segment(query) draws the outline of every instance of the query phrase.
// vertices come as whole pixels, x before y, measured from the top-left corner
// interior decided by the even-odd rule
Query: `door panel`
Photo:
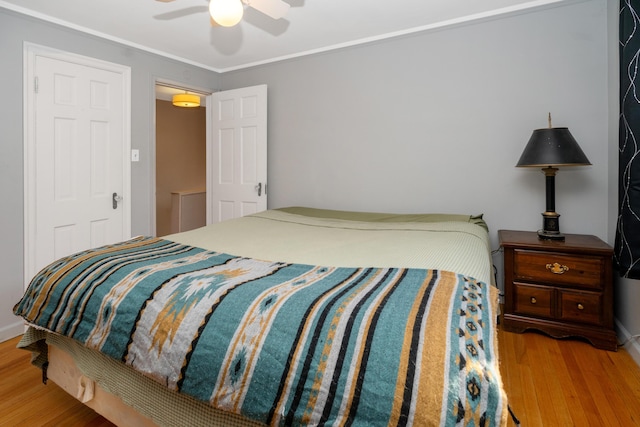
[[[211,131],[209,136],[208,165],[208,210],[207,214],[208,224],[243,216],[267,209],[266,185],[267,171],[267,85],[257,86],[215,93],[211,97]]]
[[[128,157],[130,142],[128,134],[129,124],[128,68],[114,65],[114,69],[100,66],[102,62],[56,51],[51,54],[29,50],[28,83],[27,106],[27,146],[25,158],[26,179],[25,194],[25,232],[28,243],[25,270],[29,279],[38,270],[56,259],[82,250],[123,240],[130,237],[130,206],[124,206],[128,201],[124,198],[114,209],[112,200],[114,192],[121,196],[128,195],[129,178]]]

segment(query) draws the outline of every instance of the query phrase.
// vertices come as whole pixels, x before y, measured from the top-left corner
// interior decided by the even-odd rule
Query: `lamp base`
[[[555,212],[542,212],[543,220],[543,229],[538,231],[538,235],[539,239],[548,240],[565,240],[565,236],[559,232],[559,217],[560,215]]]

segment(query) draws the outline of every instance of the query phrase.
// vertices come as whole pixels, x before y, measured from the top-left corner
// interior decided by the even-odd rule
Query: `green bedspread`
[[[481,425],[504,424],[506,404],[499,377],[493,325],[496,314],[489,285],[469,277],[447,271],[410,268],[372,268],[313,266],[239,257],[155,238],[138,238],[122,243],[75,254],[46,267],[34,279],[14,311],[32,325],[71,338],[128,365],[177,392],[184,393],[222,409],[271,425]]]

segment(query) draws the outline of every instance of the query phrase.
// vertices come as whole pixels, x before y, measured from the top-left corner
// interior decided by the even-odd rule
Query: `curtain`
[[[640,87],[635,85],[640,84],[639,68],[640,62],[640,0],[620,0],[620,22],[619,26],[620,48],[620,112],[619,135],[619,181],[618,214],[615,245],[615,261],[621,276],[640,280],[640,120]]]

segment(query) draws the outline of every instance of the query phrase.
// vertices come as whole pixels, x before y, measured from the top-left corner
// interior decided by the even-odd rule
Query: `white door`
[[[27,280],[41,268],[58,258],[86,249],[124,240],[130,237],[129,168],[128,155],[130,147],[129,126],[130,97],[129,68],[32,46],[28,51],[27,105],[26,126],[28,136],[25,166],[25,177]]]
[[[266,181],[267,175],[267,85],[251,87],[214,93],[208,99],[211,117],[207,145],[207,223],[214,223],[247,215],[267,209]]]

